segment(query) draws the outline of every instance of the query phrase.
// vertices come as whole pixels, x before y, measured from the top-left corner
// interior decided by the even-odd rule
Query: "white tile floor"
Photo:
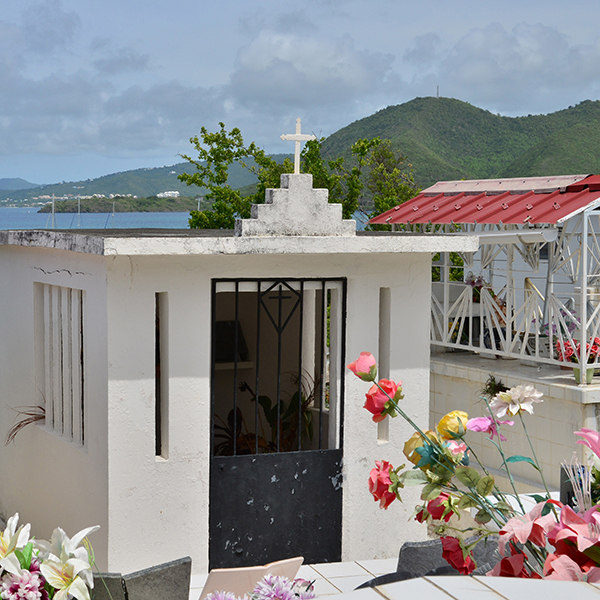
[[[327,563],[308,565],[303,565],[300,569],[298,577],[315,582],[315,589],[317,596],[329,596],[342,593],[350,592],[363,583],[377,576],[396,571],[397,558],[387,559],[357,561],[351,562]],[[206,579],[207,575],[197,575],[192,577],[190,593],[190,600],[198,600]]]

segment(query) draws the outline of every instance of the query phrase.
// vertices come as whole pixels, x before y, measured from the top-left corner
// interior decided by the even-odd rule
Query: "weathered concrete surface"
[[[128,600],[188,600],[189,594],[192,561],[190,557],[186,557],[123,576],[127,593]]]
[[[281,189],[266,189],[265,204],[252,205],[251,219],[237,219],[235,232],[237,236],[354,236],[356,231],[356,221],[342,219],[342,204],[328,204],[328,189],[312,189],[312,174],[281,174]]]

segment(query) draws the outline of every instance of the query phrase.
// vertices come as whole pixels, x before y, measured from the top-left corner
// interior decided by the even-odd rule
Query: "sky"
[[[297,116],[302,119],[303,132],[326,136],[385,107],[404,103],[418,96],[449,96],[504,116],[550,113],[600,96],[600,41],[596,29],[600,8],[595,0],[411,0],[215,0],[103,0],[99,2],[76,0],[3,0],[0,21],[0,178],[20,177],[35,184],[82,180],[130,169],[170,165],[183,161],[179,155],[194,153],[189,141],[203,126],[214,132],[222,121],[228,130],[238,126],[247,142],[254,141],[269,152],[293,152],[293,143],[280,140],[281,133],[293,133]]]

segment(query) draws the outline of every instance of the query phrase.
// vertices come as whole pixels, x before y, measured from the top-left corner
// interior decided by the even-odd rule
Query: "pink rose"
[[[359,358],[355,361],[346,366],[358,377],[364,381],[374,381],[377,373],[376,360],[372,354],[367,352],[361,352]]]
[[[466,443],[462,442],[462,443],[455,440],[451,440],[447,442],[449,450],[452,454],[456,456],[460,454],[464,454],[467,450]]]
[[[364,408],[373,414],[373,421],[378,422],[384,420],[386,415],[382,414],[386,403],[391,399],[398,399],[401,395],[401,381],[397,384],[391,380],[383,379],[378,382],[380,383],[372,386],[367,393]]]
[[[390,477],[390,472],[393,468],[391,464],[387,461],[384,460],[380,461],[376,461],[376,467],[371,470],[369,478],[369,491],[373,496],[375,501],[380,501],[380,507],[385,509],[396,499],[396,495],[392,492],[389,491],[389,487],[392,483]]]

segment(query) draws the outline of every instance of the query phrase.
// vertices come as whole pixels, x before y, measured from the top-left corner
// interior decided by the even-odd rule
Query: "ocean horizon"
[[[173,212],[97,213],[54,213],[54,225],[52,221],[53,215],[49,213],[38,213],[39,207],[0,207],[0,230],[21,229],[123,229],[150,228],[188,229],[189,212]]]
[[[39,207],[0,207],[0,230],[66,229],[189,229],[189,212],[144,212],[88,213],[54,213],[54,225],[52,221],[53,215],[49,213],[38,213]],[[364,230],[365,223],[358,212],[353,216],[357,223],[357,230]]]

